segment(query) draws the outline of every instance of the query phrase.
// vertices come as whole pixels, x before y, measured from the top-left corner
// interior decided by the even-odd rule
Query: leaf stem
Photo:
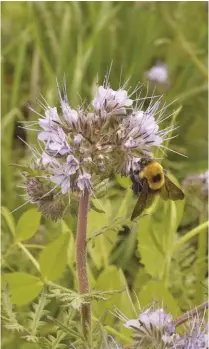
[[[27,248],[36,249],[44,249],[44,246],[39,244],[25,244],[23,245]]]
[[[37,270],[40,272],[40,268],[39,264],[33,256],[24,245],[20,242],[19,243],[18,241],[17,246],[20,247],[25,254],[31,261]]]
[[[106,325],[108,326],[105,326],[105,330],[112,335],[116,336],[117,337],[125,343],[128,344],[130,343],[130,338],[125,336],[124,334],[120,333],[116,330],[110,326]]]
[[[87,219],[89,199],[89,194],[86,188],[80,198],[79,206],[78,219],[77,227],[76,246],[76,261],[77,265],[78,285],[80,294],[88,293],[89,291],[88,279],[87,270],[87,243],[86,239],[87,223]],[[87,327],[90,326],[91,319],[90,304],[81,304],[81,321],[83,329],[84,336],[87,337]]]
[[[178,240],[174,246],[174,250],[177,250],[179,248],[188,241],[195,236],[200,233],[205,231],[205,230],[208,226],[209,225],[209,221],[206,221],[193,229],[185,235]]]

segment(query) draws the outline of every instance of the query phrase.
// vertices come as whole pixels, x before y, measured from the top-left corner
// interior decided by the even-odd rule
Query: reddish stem
[[[87,224],[88,207],[89,201],[89,194],[86,188],[80,198],[78,217],[77,227],[76,248],[77,276],[78,274],[78,285],[80,294],[84,294],[89,292],[88,278],[87,271],[87,242],[86,238]],[[84,335],[86,338],[87,334],[87,329],[90,325],[91,317],[90,308],[90,304],[81,304],[81,321],[83,329]]]
[[[200,312],[205,311],[207,308],[208,310],[208,302],[206,302],[193,309],[182,315],[175,320],[175,325],[178,326],[187,321],[191,318],[196,315]]]

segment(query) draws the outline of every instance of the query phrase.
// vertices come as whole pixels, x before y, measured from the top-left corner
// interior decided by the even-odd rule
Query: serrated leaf
[[[138,299],[141,307],[148,307],[146,306],[150,304],[150,305],[154,302],[160,302],[156,304],[156,307],[163,307],[166,312],[170,313],[175,317],[179,315],[180,314],[180,310],[177,302],[162,282],[154,281],[149,281],[142,289],[138,294]]]
[[[40,270],[43,277],[47,279],[52,281],[58,279],[62,274],[67,264],[67,255],[69,239],[69,233],[67,232],[62,234],[56,239],[45,247],[43,251],[40,254],[39,260],[40,266]]]
[[[45,322],[41,320],[42,317],[47,315],[49,311],[45,310],[45,308],[50,301],[47,299],[47,295],[43,291],[39,298],[37,303],[32,303],[33,311],[29,312],[28,317],[30,318],[29,323],[29,329],[31,333],[31,335],[36,336],[39,328],[45,324]]]
[[[6,273],[2,275],[2,280],[3,286],[4,288],[5,283],[8,283],[8,288],[11,295],[11,300],[13,304],[19,305],[23,305],[29,303],[38,296],[38,295],[41,291],[43,287],[43,283],[42,282],[39,278],[26,273],[18,272],[14,272],[16,273]]]
[[[41,214],[36,208],[33,208],[23,213],[18,222],[16,228],[16,236],[18,241],[22,241],[26,240],[30,238],[35,234],[38,229],[40,224]]]

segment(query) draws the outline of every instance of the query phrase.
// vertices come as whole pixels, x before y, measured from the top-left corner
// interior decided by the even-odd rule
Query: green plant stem
[[[86,238],[87,224],[87,219],[89,200],[89,194],[86,188],[80,198],[78,217],[77,229],[76,244],[76,261],[77,265],[78,285],[79,290],[80,294],[84,294],[89,292],[88,280],[87,269],[87,242]],[[90,304],[81,304],[81,321],[83,329],[84,336],[87,337],[87,327],[90,326],[91,319]]]
[[[125,343],[128,343],[126,344],[130,343],[130,338],[129,338],[124,335],[120,333],[112,327],[108,326],[105,326],[105,330],[112,335],[113,335],[118,338]],[[128,348],[127,346],[126,348]]]
[[[174,250],[177,250],[179,248],[188,241],[195,236],[205,231],[205,230],[208,226],[209,225],[209,221],[207,221],[201,224],[197,227],[193,229],[184,236],[178,240],[174,246]]]
[[[36,249],[44,249],[44,246],[43,245],[35,244],[25,244],[23,245],[27,248]]]
[[[196,304],[197,304],[201,303],[204,299],[204,289],[201,283],[206,278],[207,270],[207,245],[208,247],[207,241],[208,233],[206,228],[198,237],[197,262],[196,260],[196,292],[195,296]],[[202,213],[199,221],[200,223],[204,222],[206,218],[206,214]],[[204,211],[206,212],[206,208]]]
[[[25,254],[31,261],[37,270],[40,272],[40,268],[39,264],[33,256],[24,245],[20,242],[19,243],[18,241],[17,246],[20,247]]]
[[[204,303],[182,315],[175,320],[175,325],[178,326],[182,324],[194,316],[198,314],[203,311],[207,310],[208,308],[208,302],[204,302]]]

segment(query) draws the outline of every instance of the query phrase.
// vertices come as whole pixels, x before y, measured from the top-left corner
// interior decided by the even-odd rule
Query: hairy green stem
[[[178,326],[182,324],[194,316],[200,313],[201,312],[206,311],[208,308],[208,302],[206,302],[204,303],[182,315],[175,320],[175,325]]]
[[[77,229],[76,244],[76,261],[77,265],[78,285],[80,294],[84,294],[89,292],[88,280],[87,269],[87,242],[86,238],[87,224],[87,219],[89,200],[89,194],[86,188],[80,198],[78,217]],[[90,325],[91,319],[90,308],[90,304],[81,304],[81,321],[83,329],[84,336],[87,337],[87,330]]]
[[[17,245],[25,254],[31,261],[37,270],[40,272],[40,268],[39,264],[33,256],[24,245],[20,242],[18,242]]]

